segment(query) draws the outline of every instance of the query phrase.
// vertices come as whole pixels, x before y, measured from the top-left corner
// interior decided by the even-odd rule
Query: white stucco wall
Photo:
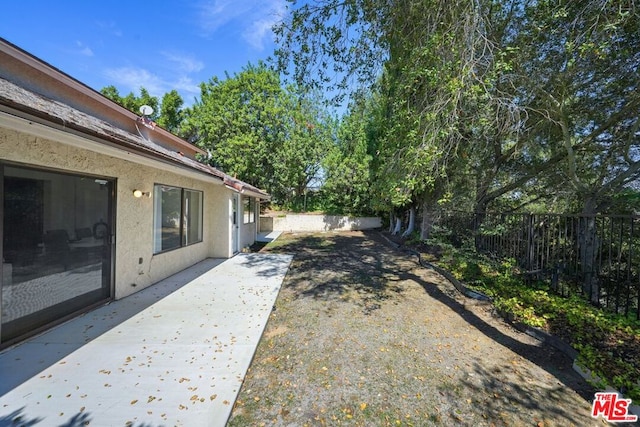
[[[288,214],[283,217],[273,217],[271,225],[269,220],[261,220],[261,227],[266,231],[271,226],[273,231],[315,232],[318,231],[336,231],[363,230],[379,228],[382,226],[380,217],[355,217],[328,215],[302,214]]]
[[[211,243],[209,256],[217,258],[228,258],[234,255],[231,246],[232,213],[231,210],[231,202],[232,198],[235,193],[223,186],[216,186],[215,190],[210,192],[209,197],[205,198],[204,213],[204,223],[208,225],[208,235],[206,228],[203,238]]]
[[[64,134],[59,135],[54,132],[55,137],[47,138],[12,129],[0,127],[0,160],[20,163],[26,166],[38,167],[111,178],[116,179],[116,198],[114,206],[116,216],[115,229],[116,236],[115,253],[115,298],[121,298],[142,289],[207,257],[230,257],[229,202],[232,192],[205,175],[200,179],[181,175],[173,169],[160,164],[155,167],[64,144]],[[153,192],[153,183],[157,183],[203,191],[204,201],[203,242],[160,254],[153,255],[153,198],[136,198],[131,194],[134,189]]]
[[[240,198],[239,229],[239,240],[240,244],[239,249],[241,250],[246,247],[251,245],[255,242],[257,234],[257,226],[259,218],[259,205],[256,201],[255,198],[251,198],[251,202],[256,210],[254,214],[254,222],[244,224],[244,205],[242,202],[242,198]]]

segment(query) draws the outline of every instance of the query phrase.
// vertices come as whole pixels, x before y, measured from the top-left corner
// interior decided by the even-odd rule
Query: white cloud
[[[282,19],[286,10],[286,0],[208,0],[201,3],[199,8],[200,12],[199,20],[201,29],[209,36],[216,32],[220,28],[228,24],[237,27],[243,39],[252,47],[257,50],[263,50],[265,41],[273,36],[271,28]]]
[[[200,88],[198,84],[194,83],[193,79],[188,77],[184,76],[178,79],[173,85],[176,90],[184,92],[188,92],[194,95],[200,95]]]
[[[243,39],[251,46],[255,49],[260,51],[264,49],[264,41],[272,36],[272,27],[276,22],[271,19],[261,19],[263,20],[254,21],[249,28],[244,31],[242,35]]]
[[[94,55],[93,50],[81,42],[80,41],[76,41],[76,45],[77,49],[74,52],[74,53],[89,57],[95,56]]]
[[[142,68],[126,67],[122,67],[105,70],[105,76],[116,86],[123,86],[127,88],[126,90],[138,95],[141,87],[147,89],[151,95],[160,97],[167,92],[168,84],[158,76]],[[125,93],[120,95],[126,96]]]
[[[125,87],[125,93],[120,94],[125,97],[130,91],[139,96],[141,86],[143,87],[153,96],[160,98],[166,93],[174,89],[181,93],[185,101],[191,100],[192,95],[200,95],[200,87],[189,77],[184,75],[176,77],[176,80],[167,80],[142,68],[126,67],[122,67],[105,70],[105,75],[115,87]]]
[[[115,22],[111,21],[100,21],[96,22],[96,24],[100,29],[112,35],[117,37],[121,37],[123,36],[123,32],[122,31]]]
[[[204,63],[196,59],[190,55],[181,53],[175,52],[162,51],[161,54],[169,61],[173,63],[177,66],[177,70],[183,73],[190,73],[197,72],[201,71],[204,67]]]
[[[231,0],[207,0],[199,5],[200,16],[199,16],[201,28],[207,33],[213,33],[220,27],[232,21],[240,15],[246,12],[248,0],[239,0],[235,1]]]

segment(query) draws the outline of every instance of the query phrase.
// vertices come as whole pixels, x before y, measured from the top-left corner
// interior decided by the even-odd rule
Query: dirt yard
[[[491,306],[462,298],[449,283],[436,273],[419,266],[414,258],[387,245],[377,233],[286,234],[262,250],[296,254],[229,421],[230,426],[333,426],[337,425],[378,426],[579,426],[606,425],[603,421],[590,418],[590,404],[594,391],[571,368],[571,362],[561,353],[512,328],[492,315]]]

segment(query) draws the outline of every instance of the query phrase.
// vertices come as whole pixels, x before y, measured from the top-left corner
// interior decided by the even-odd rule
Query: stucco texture
[[[83,174],[115,180],[116,195],[114,204],[115,216],[115,298],[119,299],[144,288],[208,257],[229,257],[231,253],[229,228],[230,224],[229,202],[233,193],[204,174],[202,180],[166,170],[160,162],[156,168],[135,162],[136,156],[131,156],[133,161],[129,161],[15,130],[0,128],[0,160],[30,166]],[[204,199],[203,241],[186,247],[155,255],[153,253],[153,198],[135,198],[132,193],[134,189],[153,192],[154,183],[202,191]]]

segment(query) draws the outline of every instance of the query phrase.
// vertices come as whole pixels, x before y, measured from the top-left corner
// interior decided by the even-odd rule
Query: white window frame
[[[159,184],[155,184],[153,193],[154,201],[153,242],[154,254],[162,253],[199,243],[203,241],[203,213],[204,195],[202,191],[190,189],[169,185]],[[174,190],[180,190],[180,212],[176,218],[171,218],[163,217],[162,207],[163,193]],[[168,221],[178,222],[174,227],[178,229],[179,237],[176,244],[169,247],[163,248],[163,229],[162,224]],[[194,239],[193,228],[196,228]],[[191,223],[196,219],[195,225]],[[197,212],[192,212],[194,208]]]

